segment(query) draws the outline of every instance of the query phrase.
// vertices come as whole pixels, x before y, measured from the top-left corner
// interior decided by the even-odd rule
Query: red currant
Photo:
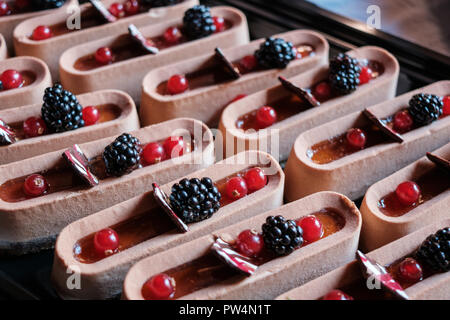
[[[405,181],[398,185],[395,191],[397,197],[400,202],[405,205],[411,205],[418,201],[421,193],[419,186],[414,182],[410,181]]]
[[[182,34],[179,28],[175,27],[169,27],[164,33],[163,37],[164,37],[165,42],[171,45],[173,44],[177,44],[181,39],[182,38]]]
[[[267,177],[262,169],[258,167],[256,167],[247,171],[244,176],[244,179],[247,185],[248,190],[249,192],[253,192],[262,189],[267,183]]]
[[[119,247],[119,237],[116,231],[110,228],[106,228],[97,232],[94,237],[94,247],[98,254],[107,256],[113,254]]]
[[[233,200],[237,200],[247,195],[248,191],[248,189],[247,185],[245,181],[242,177],[233,177],[228,180],[226,184],[226,194],[229,199]]]
[[[143,153],[143,157],[146,163],[151,164],[159,163],[165,159],[165,152],[163,147],[160,143],[156,142],[154,142],[147,144],[144,148]]]
[[[185,92],[188,88],[188,82],[187,80],[184,76],[180,75],[174,75],[168,80],[167,87],[168,92],[173,95],[178,94]]]
[[[317,99],[321,101],[323,101],[328,100],[331,96],[331,88],[330,84],[326,81],[322,81],[315,86],[313,92],[313,96]]]
[[[42,25],[37,27],[33,30],[32,37],[31,35],[32,40],[39,41],[51,38],[53,36],[52,33],[51,29],[47,26]]]
[[[368,67],[362,67],[361,70],[359,78],[359,84],[364,84],[369,82],[372,78],[372,70]]]
[[[450,115],[450,96],[445,96],[443,99],[443,115],[446,116]]]
[[[253,70],[258,66],[258,62],[255,56],[253,55],[248,55],[244,57],[239,61],[239,64],[242,70],[240,70],[244,73],[249,72]]]
[[[7,90],[21,87],[22,86],[24,81],[22,76],[19,72],[15,70],[10,69],[3,72],[0,77],[3,87],[4,90]]]
[[[135,15],[135,14],[139,13],[140,8],[138,0],[128,0],[125,2],[124,9],[127,16]]]
[[[249,229],[241,232],[238,236],[236,243],[236,247],[239,252],[244,255],[248,257],[257,257],[262,251],[264,247],[264,242],[262,236],[254,230],[249,230]]]
[[[301,227],[303,231],[303,237],[306,242],[310,243],[319,240],[323,235],[324,230],[321,221],[316,217],[312,215],[309,215],[297,221],[297,225]]]
[[[0,1],[0,16],[10,15],[11,14],[11,10],[7,2],[4,1]]]
[[[417,282],[423,279],[423,274],[422,269],[420,265],[415,259],[411,258],[406,258],[400,263],[399,268],[399,274],[402,279],[409,282]]]
[[[93,125],[97,123],[100,117],[100,115],[99,111],[96,107],[92,106],[88,106],[82,109],[82,117],[84,121],[86,126],[88,126]]]
[[[30,196],[35,197],[42,195],[48,190],[48,184],[46,180],[42,175],[36,174],[32,174],[26,178],[23,187],[23,189],[26,195]]]
[[[248,95],[244,94],[240,94],[238,95],[234,98],[231,100],[229,104],[230,104],[246,97]]]
[[[409,114],[407,110],[403,110],[398,112],[394,115],[394,130],[400,133],[404,133],[410,131],[412,127],[413,123],[413,119],[412,118]]]
[[[353,300],[353,297],[350,296],[343,292],[343,291],[335,289],[326,294],[323,298],[323,300]]]
[[[256,113],[256,123],[259,129],[263,129],[270,126],[276,122],[277,118],[277,114],[275,110],[272,107],[268,106],[263,106],[258,109]]]
[[[142,291],[145,300],[167,300],[173,298],[175,291],[176,284],[174,279],[166,274],[162,273],[153,277],[144,283]]]
[[[113,60],[113,55],[111,49],[107,47],[100,47],[95,53],[95,60],[100,64],[105,65],[111,63]]]
[[[346,137],[347,140],[350,145],[355,148],[359,149],[363,149],[365,145],[366,141],[366,136],[363,130],[362,130],[358,128],[352,128],[347,132]]]
[[[223,17],[215,16],[214,15],[213,20],[214,24],[216,28],[216,33],[221,32],[225,29],[225,21]]]
[[[123,5],[124,4],[118,3],[113,3],[109,8],[109,12],[114,16],[117,18],[121,18],[125,16],[125,9]]]
[[[169,159],[171,158],[175,158],[183,155],[184,153],[185,144],[183,138],[181,137],[170,137],[165,140],[163,146],[165,154]]]
[[[25,136],[29,138],[34,137],[40,136],[44,134],[46,130],[46,125],[43,119],[39,117],[31,117],[27,119],[26,119],[23,124],[23,129]]]

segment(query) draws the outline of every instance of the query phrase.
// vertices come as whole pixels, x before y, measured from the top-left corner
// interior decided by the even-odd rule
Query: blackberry
[[[339,94],[348,94],[356,90],[359,83],[359,78],[361,70],[358,63],[357,59],[351,57],[343,53],[339,53],[335,58],[330,61],[329,68],[329,79],[331,87]]]
[[[202,5],[196,5],[185,12],[183,20],[184,32],[188,38],[193,39],[197,39],[201,38],[206,37],[214,33],[216,29],[213,19],[210,12],[210,8],[206,6]]]
[[[79,103],[75,95],[72,93],[63,89],[62,85],[57,83],[52,87],[46,88],[43,100],[44,102],[41,111],[42,117],[48,128],[52,131],[58,133],[77,129],[84,126],[84,121],[82,118],[82,107]]]
[[[105,164],[107,175],[120,176],[129,173],[138,167],[140,160],[141,146],[139,140],[128,133],[125,133],[121,135],[112,143],[105,148],[102,157]]]
[[[141,0],[142,3],[146,5],[150,5],[152,7],[158,7],[171,6],[179,3],[183,1],[181,0]]]
[[[210,178],[205,177],[201,179],[195,178],[189,179],[184,179],[172,186],[170,198],[169,196],[170,203],[176,214],[186,223],[198,222],[211,217],[220,207],[221,194]]]
[[[437,272],[445,272],[450,271],[450,227],[447,227],[436,232],[436,233],[429,236],[426,239],[415,253],[416,259],[424,263],[433,270]]]
[[[32,0],[32,4],[36,11],[37,10],[43,10],[59,8],[63,6],[65,4],[66,0]]]
[[[288,255],[303,244],[303,231],[301,227],[297,225],[295,221],[291,220],[287,220],[282,216],[268,216],[262,227],[264,243],[268,249],[279,255]]]
[[[409,106],[408,111],[414,121],[418,125],[426,125],[438,119],[442,113],[443,105],[441,98],[435,95],[429,94],[425,94],[421,93],[413,96],[409,101]]]
[[[257,60],[259,65],[265,68],[277,68],[281,69],[286,67],[290,62],[296,58],[293,46],[291,42],[288,42],[280,38],[273,38],[268,38],[261,44],[259,49],[255,52],[255,56]]]

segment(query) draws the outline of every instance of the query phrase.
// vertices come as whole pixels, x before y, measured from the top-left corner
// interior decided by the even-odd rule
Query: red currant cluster
[[[251,193],[263,188],[267,183],[267,177],[262,169],[258,167],[247,170],[243,177],[239,176],[233,177],[227,180],[225,188],[225,193],[228,199],[234,201],[239,199],[245,196],[249,193]]]
[[[183,155],[186,148],[186,145],[182,137],[178,136],[177,137],[173,136],[166,139],[163,143],[155,142],[148,143],[144,148],[143,153],[143,158],[147,164],[155,164],[165,160],[181,156]]]

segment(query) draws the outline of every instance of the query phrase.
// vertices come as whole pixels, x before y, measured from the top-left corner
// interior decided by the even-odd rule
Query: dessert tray
[[[433,235],[436,237],[433,241],[448,239],[450,230],[450,219],[434,222],[404,237],[368,253],[366,258],[371,259],[373,263],[377,263],[379,267],[384,266],[385,271],[391,276],[386,279],[391,278],[404,288],[403,294],[399,296],[395,290],[387,290],[384,283],[376,284],[374,274],[371,280],[365,279],[365,268],[361,269],[361,261],[354,261],[320,277],[304,285],[282,294],[276,299],[283,300],[317,300],[321,299],[330,300],[387,300],[398,299],[425,300],[450,300],[450,292],[448,288],[450,284],[450,274],[448,270],[439,270],[438,266],[428,264],[427,259],[423,259],[420,250],[426,250],[427,244],[423,241],[428,237]],[[391,281],[390,288],[398,288]],[[410,272],[405,272],[408,265]]]
[[[35,103],[42,101],[42,97],[44,90],[52,84],[52,79],[47,65],[39,59],[32,57],[16,57],[14,58],[0,60],[0,77],[2,84],[2,90],[0,90],[0,111],[10,108]]]
[[[111,137],[74,146],[66,150],[57,151],[5,165],[0,167],[0,210],[1,214],[0,233],[0,252],[15,254],[39,251],[52,246],[56,236],[66,225],[81,218],[148,191],[151,187],[153,182],[166,183],[186,174],[211,165],[214,161],[213,137],[211,131],[203,124],[195,120],[181,118],[131,132],[131,137]],[[167,143],[172,150],[182,141],[183,149],[178,150],[166,160],[161,159],[153,164],[139,162],[141,157],[134,155],[135,163],[125,172],[117,172],[113,155],[109,144],[116,146],[118,142],[129,143],[132,136],[139,141],[132,142],[132,151],[152,142],[168,140],[175,129],[180,138],[169,139]],[[29,189],[25,186],[32,177],[39,178],[30,181],[38,186],[43,185],[42,190]]]
[[[151,294],[147,292],[145,282],[161,273],[170,276],[176,283],[176,288],[172,299],[272,299],[281,293],[306,282],[354,258],[361,226],[361,216],[353,202],[341,195],[329,192],[322,192],[258,215],[239,223],[216,231],[209,235],[147,258],[135,264],[128,273],[124,281],[123,298],[134,300],[151,299]],[[230,266],[213,255],[214,245],[221,243],[225,250],[232,248],[235,240],[242,231],[250,229],[261,230],[261,225],[266,224],[263,231],[269,228],[269,221],[276,223],[282,215],[284,222],[279,225],[299,221],[303,217],[311,215],[321,221],[324,231],[320,238],[310,243],[301,239],[302,247],[297,245],[294,251],[279,256],[261,252],[259,257],[247,260],[255,268],[243,275],[243,266],[239,268]],[[241,256],[235,256],[235,260],[247,261]]]
[[[278,82],[277,76],[292,77],[310,69],[325,65],[328,58],[328,43],[320,34],[307,30],[296,30],[272,36],[291,42],[297,53],[281,67],[274,67],[268,63],[265,67],[256,61],[255,55],[258,50],[264,47],[265,39],[259,39],[248,44],[218,51],[213,49],[206,55],[152,70],[144,77],[140,115],[143,125],[156,123],[177,117],[188,116],[198,119],[210,125],[217,125],[222,111],[227,104],[240,95],[250,94],[274,85]],[[169,84],[174,75],[185,75],[189,88],[175,92],[171,92]],[[223,44],[219,43],[220,48],[224,48]],[[224,63],[227,71],[224,72]]]
[[[361,206],[361,212],[364,222],[361,240],[361,246],[368,250],[372,250],[389,243],[414,231],[421,227],[434,221],[439,221],[449,216],[450,200],[450,184],[449,167],[436,162],[435,155],[441,159],[450,159],[450,142],[444,146],[430,153],[402,169],[372,185],[367,191]],[[419,190],[418,195],[410,199],[404,199],[402,189],[411,190],[410,184],[414,190]]]
[[[285,197],[289,202],[313,193],[325,190],[331,190],[342,193],[355,200],[363,196],[365,191],[371,185],[421,157],[426,153],[438,148],[449,141],[450,127],[450,117],[437,113],[435,118],[422,125],[410,125],[402,135],[392,129],[388,130],[393,124],[395,114],[416,103],[412,101],[415,95],[430,94],[441,97],[447,96],[450,91],[450,81],[441,81],[407,93],[388,101],[370,107],[361,112],[356,112],[304,132],[296,139],[285,168],[287,176]],[[357,134],[362,132],[367,140],[367,145],[349,147],[346,141],[346,132],[350,129]],[[386,128],[382,130],[380,126],[372,127],[375,118],[382,119],[381,123]],[[298,181],[309,181],[299,189]]]
[[[222,196],[219,209],[208,219],[187,224],[187,230],[177,231],[177,227],[166,214],[157,201],[157,194],[151,191],[72,223],[61,232],[56,242],[54,263],[52,271],[52,280],[59,295],[65,298],[75,299],[106,299],[120,294],[126,273],[133,264],[142,259],[173,248],[210,233],[218,229],[241,221],[261,212],[273,209],[282,205],[284,175],[278,163],[269,154],[254,152],[240,154],[217,163],[209,167],[161,186],[160,190],[169,195],[174,184],[185,179],[201,179],[206,176],[214,183]],[[260,188],[238,199],[230,199],[224,191],[227,179],[243,175],[253,167],[260,167],[267,178],[267,183]],[[110,254],[105,254],[96,250],[95,242],[96,234],[108,227],[116,231],[121,245]],[[66,273],[67,268],[76,268],[81,276],[82,290],[71,290],[67,288],[66,283],[70,274]],[[157,177],[154,181],[159,182]]]
[[[283,79],[279,79],[281,83],[276,86],[256,93],[228,105],[222,113],[219,128],[225,140],[224,146],[229,151],[231,146],[240,147],[246,149],[261,149],[270,153],[278,152],[280,161],[286,161],[298,135],[307,130],[345,115],[383,101],[391,99],[395,96],[399,71],[399,66],[395,57],[382,48],[368,46],[355,49],[346,53],[357,60],[369,76],[366,83],[361,83],[354,92],[332,96],[328,81],[329,68],[322,66],[288,79],[290,84]],[[258,116],[266,106],[270,106],[276,113],[276,119],[271,123],[259,123]],[[234,153],[244,151],[235,148]],[[309,93],[308,97],[311,101],[304,99]],[[271,143],[276,143],[273,149]]]
[[[28,19],[19,24],[14,30],[14,48],[17,55],[27,55],[37,57],[46,62],[55,80],[59,79],[59,58],[64,51],[76,45],[122,33],[127,30],[128,24],[133,24],[138,27],[142,27],[169,20],[176,18],[182,15],[185,10],[199,3],[197,0],[184,0],[172,6],[157,7],[153,8],[142,6],[136,9],[137,13],[119,18],[115,17],[114,21],[109,22],[99,13],[91,3],[86,3],[80,6],[80,29],[69,29],[67,25],[68,22],[76,23],[70,19],[74,12],[59,11],[50,13],[46,15]],[[48,26],[52,34],[51,38],[35,40],[32,35],[34,29],[43,25]],[[112,4],[117,3],[115,0],[104,0],[100,2],[106,8],[110,8]]]
[[[60,133],[52,132],[46,129],[43,135],[33,136],[28,135],[24,128],[29,119],[37,119],[42,114],[42,104],[27,105],[0,111],[0,119],[15,132],[15,142],[11,144],[0,146],[0,165],[23,160],[71,146],[76,143],[82,143],[97,140],[103,138],[122,134],[120,133],[137,130],[140,126],[135,104],[129,95],[124,92],[115,90],[103,90],[79,95],[77,98],[81,106],[89,108],[96,108],[99,114],[97,123],[78,129]],[[40,90],[41,101],[44,90]]]
[[[173,27],[179,27],[183,25],[183,17],[180,13],[177,18],[143,27],[138,30],[142,36],[152,41],[151,47],[157,49],[153,53],[139,48],[139,43],[130,53],[126,46],[136,41],[124,27],[119,34],[71,47],[62,54],[59,61],[60,73],[60,78],[63,85],[75,93],[80,93],[107,88],[113,88],[123,90],[129,93],[136,102],[140,101],[142,80],[147,72],[157,67],[185,59],[188,56],[196,56],[205,54],[218,46],[225,48],[247,43],[249,39],[247,22],[244,14],[240,11],[231,7],[219,6],[211,9],[211,15],[221,17],[225,20],[225,26],[223,30],[200,39],[181,39],[179,43],[167,44],[162,37],[167,29]],[[116,61],[103,65],[96,63],[95,54],[98,49],[107,47],[113,52],[117,50]],[[127,81],[123,81],[122,76],[127,76]]]
[[[13,51],[13,34],[15,27],[23,21],[38,16],[49,14],[49,13],[56,14],[60,12],[66,12],[71,8],[78,8],[78,0],[65,0],[63,5],[58,8],[42,10],[42,5],[37,4],[38,9],[31,7],[26,7],[22,9],[17,8],[13,6],[10,9],[10,15],[0,16],[0,34],[2,34],[5,39],[6,44],[11,54]],[[8,4],[11,5],[12,2]]]

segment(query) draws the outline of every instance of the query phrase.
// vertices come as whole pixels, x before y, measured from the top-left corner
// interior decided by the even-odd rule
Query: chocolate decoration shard
[[[372,112],[367,109],[363,109],[363,115],[378,128],[379,128],[382,133],[390,139],[395,141],[396,142],[401,143],[404,141],[401,135],[396,132],[390,128],[373,114]]]
[[[160,50],[156,47],[155,47],[151,40],[146,39],[138,29],[135,25],[131,24],[128,26],[128,30],[131,37],[136,41],[141,44],[142,47],[147,51],[152,54],[157,54]]]
[[[308,91],[295,85],[282,76],[279,76],[278,78],[284,88],[297,96],[303,101],[311,108],[317,107],[320,106],[320,102],[318,102],[314,96]]]
[[[216,240],[210,249],[218,256],[218,258],[224,262],[229,266],[234,269],[249,276],[253,274],[258,268],[255,264],[252,263],[251,259],[247,257],[242,255],[234,250],[234,249],[231,245],[220,238],[216,238]]]
[[[450,160],[445,159],[441,157],[428,152],[426,155],[429,160],[434,163],[437,167],[442,169],[448,173],[450,173]]]
[[[75,145],[70,148],[63,153],[63,158],[67,161],[70,166],[80,178],[84,181],[91,187],[93,187],[99,184],[98,178],[90,171],[89,166],[89,162],[87,158],[79,147],[76,143]]]
[[[357,250],[357,258],[360,263],[365,280],[366,279],[371,279],[375,284],[379,283],[383,289],[391,293],[396,297],[402,300],[409,300],[408,296],[398,282],[396,282],[383,266],[382,266],[362,253],[361,251]]]
[[[173,210],[169,203],[167,195],[164,192],[156,183],[152,183],[153,190],[154,192],[154,196],[158,203],[162,208],[164,211],[174,223],[178,229],[179,231],[184,233],[188,231],[189,231],[189,229],[187,225],[181,220]]]
[[[14,143],[17,141],[15,132],[1,119],[0,120],[0,145],[9,145]]]
[[[100,0],[89,0],[89,1],[92,5],[101,15],[107,22],[113,22],[117,21],[117,18],[109,12],[109,11],[103,4]]]
[[[238,69],[234,67],[232,63],[227,59],[220,48],[215,48],[215,56],[220,63],[224,66],[225,70],[229,73],[233,80],[239,79],[241,76],[241,74]]]

